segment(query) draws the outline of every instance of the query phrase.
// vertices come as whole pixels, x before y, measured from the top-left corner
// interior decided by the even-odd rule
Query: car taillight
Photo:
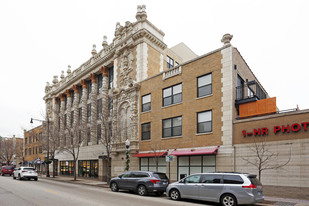
[[[160,180],[153,179],[149,180],[154,184],[157,184],[155,183],[160,182]]]
[[[257,186],[253,184],[248,185],[250,186],[242,186],[242,188],[249,188],[253,189],[257,188]]]

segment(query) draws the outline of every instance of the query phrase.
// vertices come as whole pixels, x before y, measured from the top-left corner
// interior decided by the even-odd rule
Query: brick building
[[[135,23],[127,22],[122,26],[117,22],[114,40],[108,45],[106,36],[103,38],[102,49],[98,52],[94,46],[89,60],[73,71],[69,66],[66,77],[63,71],[59,79],[54,75],[53,84],[47,84],[45,91],[46,113],[51,122],[51,133],[58,138],[57,145],[59,149],[55,157],[58,161],[59,175],[72,175],[72,157],[67,149],[73,146],[79,149],[77,173],[80,177],[106,179],[107,171],[111,170],[111,176],[116,176],[124,172],[126,165],[126,141],[130,140],[130,170],[157,170],[166,172],[172,181],[197,172],[218,171],[239,171],[257,173],[253,166],[243,160],[256,157],[249,151],[254,142],[265,143],[270,145],[285,145],[286,141],[294,148],[290,154],[291,160],[287,165],[297,165],[299,172],[292,186],[299,186],[300,180],[304,177],[302,171],[308,168],[308,164],[298,165],[299,158],[308,157],[308,150],[302,154],[294,153],[300,145],[308,145],[307,125],[308,119],[308,111],[295,111],[291,113],[278,114],[275,98],[270,98],[237,49],[230,44],[233,35],[227,34],[222,37],[223,47],[198,57],[183,42],[169,49],[163,40],[164,33],[148,21],[145,6],[138,6]],[[282,124],[289,124],[290,136],[286,137],[286,129],[274,138],[265,129],[265,125],[270,126],[272,121],[274,126]],[[289,185],[280,180],[293,173],[292,169],[286,173],[279,173],[274,181],[269,181],[273,176],[272,172],[264,172],[266,184]],[[277,146],[278,158],[284,162],[287,156],[286,147],[282,146],[283,154]],[[286,122],[294,118],[302,117],[301,121]],[[246,137],[242,137],[244,131],[246,131]]]
[[[43,135],[45,131],[45,126],[41,125],[29,130],[28,131],[24,130],[24,136],[23,143],[24,147],[23,151],[24,157],[24,165],[31,166],[35,167],[37,171],[42,172],[46,171],[45,170],[45,166],[44,161],[46,156],[46,154],[44,158],[44,152],[46,152],[46,145],[44,141]]]

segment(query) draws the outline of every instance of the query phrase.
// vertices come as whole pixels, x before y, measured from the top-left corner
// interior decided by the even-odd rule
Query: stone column
[[[93,74],[90,75],[90,77],[92,84],[91,100],[91,139],[92,145],[98,144],[97,143],[97,75],[93,73]]]
[[[83,145],[87,145],[87,112],[87,84],[86,80],[83,80],[80,82],[82,86],[82,97],[81,101],[82,107],[82,121],[80,122],[81,132],[81,140],[83,141]]]
[[[74,96],[73,109],[74,113],[73,122],[73,128],[74,126],[76,130],[77,129],[76,126],[77,128],[76,124],[78,124],[78,120],[79,108],[79,90],[78,85],[73,85]]]
[[[67,102],[67,124],[66,122],[67,128],[71,128],[71,106],[72,108],[71,101],[71,92],[70,90],[66,90]]]
[[[59,132],[60,131],[59,124],[59,103],[60,105],[58,98],[54,98],[54,102],[53,115],[53,119],[54,123],[53,128],[53,134],[55,135],[54,138],[57,138],[59,140],[60,135]],[[57,141],[57,146],[60,146],[60,141]]]
[[[65,133],[64,120],[65,104],[65,98],[64,94],[60,94],[59,97],[61,102],[60,103],[60,110],[59,114],[60,118],[60,134],[59,139],[60,137],[60,143],[62,146],[65,145],[64,138]]]
[[[108,68],[105,66],[103,66],[100,70],[102,74],[102,117],[103,115],[102,121],[102,125],[101,129],[102,137],[103,140],[106,139],[106,135],[108,135],[108,129],[109,125],[108,122],[109,112],[108,107],[109,103],[108,92],[109,79],[108,78]]]

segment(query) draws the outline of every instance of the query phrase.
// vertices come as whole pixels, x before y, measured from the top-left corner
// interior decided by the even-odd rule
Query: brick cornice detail
[[[85,80],[81,80],[80,83],[82,86],[82,88],[87,88],[87,81]]]
[[[73,88],[74,93],[78,93],[79,91],[78,85],[73,85],[72,90]]]
[[[92,83],[96,83],[97,81],[97,75],[95,73],[91,73],[93,74],[90,74],[90,78],[92,82]]]
[[[102,74],[102,76],[108,77],[108,68],[106,66],[102,66],[100,70],[100,71]]]

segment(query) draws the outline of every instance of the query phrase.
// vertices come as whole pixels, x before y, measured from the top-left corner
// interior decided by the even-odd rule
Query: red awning
[[[166,150],[165,152],[159,152],[153,153],[155,152],[145,153],[138,153],[133,155],[133,157],[151,157],[162,156],[166,156],[167,154]]]
[[[179,156],[192,155],[196,155],[213,154],[217,154],[217,153],[219,146],[216,146],[218,147],[203,149],[196,149],[186,150],[174,151],[169,155]]]

